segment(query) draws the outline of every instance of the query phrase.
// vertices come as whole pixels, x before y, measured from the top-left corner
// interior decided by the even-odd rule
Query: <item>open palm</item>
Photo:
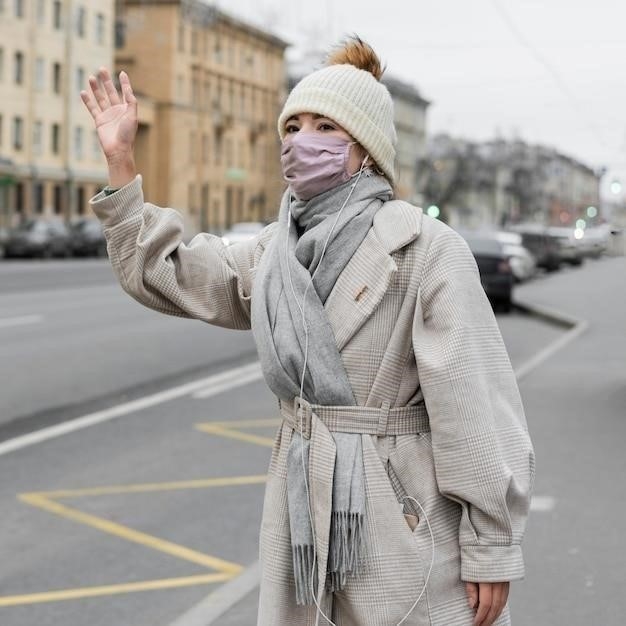
[[[121,97],[118,92],[107,69],[102,67],[98,73],[102,85],[100,86],[95,76],[90,76],[88,81],[92,92],[81,91],[81,98],[94,120],[97,133],[103,151],[108,161],[132,155],[138,123],[137,118],[137,101],[133,93],[129,78],[125,72],[120,72]]]

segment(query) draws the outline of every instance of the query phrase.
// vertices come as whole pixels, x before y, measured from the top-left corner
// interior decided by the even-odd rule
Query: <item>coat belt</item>
[[[292,402],[279,399],[279,406],[281,414],[287,423],[295,430],[301,433],[307,440],[311,435],[312,414],[314,414],[325,424],[329,431],[363,434],[370,434],[379,436],[417,434],[430,431],[428,414],[424,403],[408,406],[391,408],[388,401],[384,401],[381,407],[347,406],[337,406],[312,404],[297,395]]]

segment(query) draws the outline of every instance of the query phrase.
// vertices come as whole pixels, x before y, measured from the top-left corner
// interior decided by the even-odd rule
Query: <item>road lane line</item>
[[[21,494],[17,497],[23,502],[56,514],[62,517],[88,525],[101,531],[170,555],[183,560],[214,569],[224,574],[235,575],[241,572],[243,568],[238,564],[226,561],[147,534],[108,520],[75,509],[49,499],[40,494]]]
[[[105,486],[40,492],[32,492],[24,495],[43,497],[50,499],[88,497],[152,492],[195,489],[204,489],[212,487],[234,486],[258,484],[266,482],[268,475],[255,475],[202,479],[156,483],[142,483],[138,484]]]
[[[0,329],[23,325],[39,323],[43,322],[43,316],[39,315],[32,315],[28,316],[24,316],[11,318],[0,318]]]
[[[588,329],[589,323],[585,320],[578,319],[566,314],[538,305],[526,303],[516,303],[518,307],[530,314],[541,318],[548,319],[561,325],[571,327],[564,334],[541,350],[515,370],[515,374],[518,382],[538,366]]]
[[[274,444],[274,439],[272,438],[263,437],[240,431],[209,424],[198,424],[194,427],[199,430],[214,435],[221,436],[251,443],[262,446],[272,448]]]
[[[127,583],[44,592],[10,596],[0,596],[0,607],[4,607],[42,603],[103,596],[144,591],[171,589],[197,585],[202,585],[230,580],[233,575],[222,573],[214,573],[194,576]]]
[[[208,397],[262,379],[262,374],[259,361],[231,369],[194,382],[188,383],[132,401],[124,403],[24,435],[0,443],[0,456],[45,441],[136,412],[191,394],[202,389],[202,398]]]

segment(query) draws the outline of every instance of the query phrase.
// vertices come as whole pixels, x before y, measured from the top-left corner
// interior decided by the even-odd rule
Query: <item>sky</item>
[[[427,133],[445,132],[476,141],[501,136],[554,147],[596,169],[607,168],[602,187],[607,197],[611,181],[619,180],[626,195],[626,4],[609,0],[341,0],[218,0],[217,5],[224,11],[276,33],[293,45],[287,58],[296,58],[301,48],[312,43],[326,49],[353,32],[372,45],[387,66],[388,73],[415,85],[430,104],[427,117]]]

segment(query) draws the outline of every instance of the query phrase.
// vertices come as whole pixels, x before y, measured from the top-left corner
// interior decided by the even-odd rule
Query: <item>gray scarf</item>
[[[336,344],[335,338],[323,306],[337,279],[371,227],[375,213],[393,194],[386,178],[365,170],[333,229],[337,213],[347,198],[355,178],[307,201],[295,200],[285,191],[278,216],[279,228],[264,253],[258,268],[251,300],[251,322],[263,373],[268,386],[279,398],[291,402],[300,392],[300,381],[305,355],[305,334],[301,313],[292,290],[292,285],[301,306],[305,290],[318,265],[327,236],[332,231],[320,268],[306,294],[305,310],[309,337],[305,378],[302,395],[311,404],[334,405],[355,405],[356,401]],[[360,434],[333,432],[336,447],[328,562],[329,586],[332,591],[342,589],[349,574],[357,573],[360,558],[365,510],[364,472]],[[297,604],[313,604],[312,581],[317,578],[313,568],[314,544],[305,481],[308,470],[309,441],[294,431],[287,457],[287,492]],[[292,223],[288,233],[287,218],[291,209]]]

